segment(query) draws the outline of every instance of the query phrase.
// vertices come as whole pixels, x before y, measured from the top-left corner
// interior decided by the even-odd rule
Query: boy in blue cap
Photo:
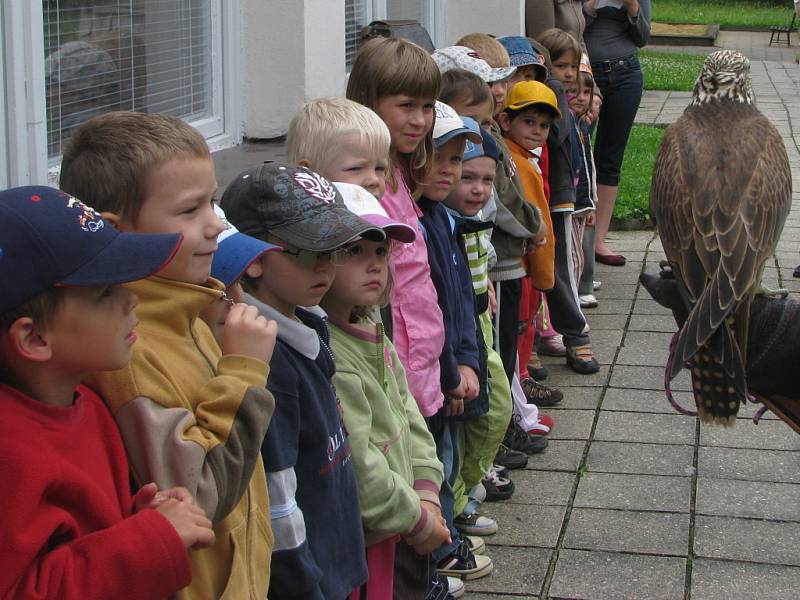
[[[94,210],[68,194],[48,187],[23,187],[0,192],[0,390],[3,412],[0,428],[0,478],[8,491],[0,496],[0,596],[7,598],[39,597],[84,598],[117,597],[148,599],[171,596],[190,582],[192,575],[186,548],[208,546],[215,541],[211,523],[186,489],[178,488],[160,491],[150,482],[131,498],[128,465],[120,435],[100,396],[79,382],[91,372],[121,369],[129,362],[135,340],[137,297],[119,284],[149,276],[169,263],[181,242],[180,234],[120,234]]]

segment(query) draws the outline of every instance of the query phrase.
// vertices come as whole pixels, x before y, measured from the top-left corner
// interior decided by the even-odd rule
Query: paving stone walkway
[[[639,287],[637,277],[643,269],[655,271],[664,255],[658,238],[651,231],[611,232],[611,247],[627,256],[629,264],[620,268],[598,266],[596,278],[603,282],[597,296],[601,306],[587,311],[593,344],[603,369],[594,377],[574,374],[563,365],[563,359],[542,359],[550,370],[548,383],[564,390],[563,407],[546,411],[556,419],[548,450],[532,458],[526,470],[513,472],[517,491],[509,502],[486,505],[485,513],[499,520],[500,532],[486,540],[497,570],[487,578],[467,584],[469,599],[515,598],[617,600],[796,600],[800,595],[800,436],[768,413],[757,426],[749,418],[755,410],[749,406],[731,429],[701,425],[697,419],[675,413],[663,395],[663,373],[669,339],[676,328],[672,316]],[[752,72],[760,109],[780,128],[794,172],[795,203],[800,198],[800,69],[794,59],[762,51],[753,59]],[[800,211],[797,207],[790,216],[774,261],[768,265],[765,279],[770,286],[782,285],[800,295],[800,280],[792,278],[792,270],[800,261]],[[639,121],[668,124],[680,115],[688,102],[688,94],[646,94]],[[678,401],[693,406],[686,372],[677,379]],[[722,39],[748,41],[752,50],[766,34],[737,34]]]

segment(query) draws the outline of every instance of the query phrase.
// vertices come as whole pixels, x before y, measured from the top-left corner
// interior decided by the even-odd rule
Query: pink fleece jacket
[[[444,399],[441,389],[439,360],[444,344],[444,328],[442,314],[437,301],[437,294],[431,279],[426,242],[420,227],[419,218],[422,214],[412,197],[399,169],[395,169],[395,178],[398,183],[396,192],[388,184],[381,201],[384,208],[393,219],[412,226],[417,234],[416,241],[408,244],[398,243],[391,253],[390,263],[393,279],[391,302],[393,326],[393,343],[406,372],[409,388],[416,401],[423,416],[430,417],[441,408]]]

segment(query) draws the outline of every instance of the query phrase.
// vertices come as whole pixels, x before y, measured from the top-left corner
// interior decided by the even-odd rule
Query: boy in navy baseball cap
[[[0,401],[4,410],[0,426],[0,478],[13,492],[0,496],[0,564],[0,597],[62,596],[79,588],[84,597],[153,598],[171,596],[192,580],[187,548],[208,546],[215,540],[210,521],[184,488],[158,491],[151,482],[131,498],[128,465],[122,441],[111,414],[97,394],[79,382],[92,372],[124,368],[130,359],[135,335],[137,296],[119,284],[149,276],[169,263],[181,242],[181,235],[120,233],[102,219],[100,214],[74,197],[51,188],[30,186],[0,191]]]

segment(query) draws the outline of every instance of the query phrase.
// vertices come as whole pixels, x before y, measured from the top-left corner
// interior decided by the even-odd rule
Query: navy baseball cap
[[[236,282],[242,275],[249,265],[265,253],[274,250],[280,250],[280,247],[239,232],[237,228],[230,223],[221,207],[215,203],[214,210],[226,228],[217,236],[217,250],[212,257],[211,276],[223,282],[226,287]]]
[[[148,234],[119,232],[96,211],[67,193],[46,186],[27,186],[0,191],[0,289],[0,314],[7,312],[53,287],[70,286],[98,286],[118,284],[145,278],[164,267],[173,257],[182,239],[181,234]]]
[[[463,157],[463,161],[467,161],[479,157],[486,156],[493,159],[498,163],[500,159],[499,149],[497,145],[490,133],[479,127],[482,138],[481,144],[476,144],[468,140],[465,149]],[[464,121],[465,125],[471,126],[470,122],[477,124],[475,121],[468,117],[461,117]]]
[[[299,249],[320,252],[331,251],[358,237],[381,241],[386,237],[382,230],[371,225],[348,210],[340,193],[330,182],[307,168],[287,165],[274,162],[265,162],[239,174],[230,184],[221,198],[221,205],[230,221],[244,234],[255,236],[271,233],[287,243]]]

